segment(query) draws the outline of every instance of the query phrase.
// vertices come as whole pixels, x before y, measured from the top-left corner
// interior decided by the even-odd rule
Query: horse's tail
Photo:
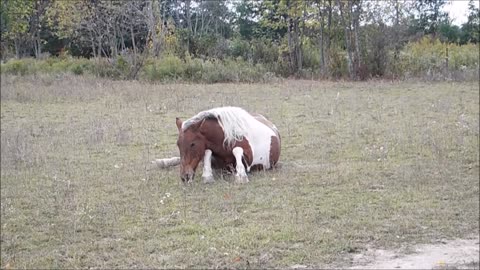
[[[156,159],[152,161],[151,162],[151,163],[156,165],[159,168],[166,168],[176,166],[180,164],[180,157],[171,157],[173,158]]]

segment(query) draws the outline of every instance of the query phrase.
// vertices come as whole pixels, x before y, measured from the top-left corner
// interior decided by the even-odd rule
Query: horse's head
[[[184,129],[183,130],[182,125],[183,121],[178,118],[176,120],[176,124],[179,132],[179,136],[177,141],[177,145],[179,149],[181,161],[180,166],[180,175],[183,182],[188,182],[193,181],[196,169],[199,163],[202,159],[204,155],[206,148],[206,141],[205,137],[201,134],[200,129],[205,120],[199,122],[191,125]]]

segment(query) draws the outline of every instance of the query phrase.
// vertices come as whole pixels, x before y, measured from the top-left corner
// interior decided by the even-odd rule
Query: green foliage
[[[240,38],[236,38],[231,41],[230,49],[231,55],[235,58],[240,57],[244,59],[248,59],[251,52],[250,46],[249,42]]]
[[[271,64],[277,62],[279,57],[279,47],[274,43],[266,39],[257,39],[252,42],[252,59],[254,63],[258,63],[256,62],[267,64]]]
[[[320,52],[317,46],[314,44],[309,40],[302,45],[303,66],[303,68],[310,69],[320,69],[320,65],[321,59]]]
[[[422,76],[426,74],[436,74],[445,72],[446,68],[446,59],[447,47],[448,49],[448,66],[449,70],[470,69],[478,68],[478,63],[479,55],[478,48],[475,44],[460,45],[443,43],[437,39],[432,40],[431,38],[425,37],[417,42],[413,42],[406,45],[400,56],[401,73],[405,73],[416,76]]]
[[[240,58],[236,59],[227,59],[223,61],[217,60],[203,60],[198,58],[193,59],[187,54],[184,61],[175,56],[169,56],[156,60],[150,60],[145,66],[142,73],[142,78],[151,81],[159,81],[182,80],[196,82],[212,83],[227,82],[255,82],[262,81],[265,74],[269,72],[262,64],[252,65]]]
[[[185,59],[185,69],[184,74],[185,78],[188,78],[189,80],[197,82],[201,80],[202,76],[203,66],[203,62],[202,60],[197,58],[193,59],[191,57],[187,52]]]
[[[331,77],[336,78],[347,77],[348,73],[347,60],[346,56],[346,52],[342,51],[332,50],[331,51],[329,55],[330,59],[330,63],[329,67],[330,75]]]
[[[414,3],[415,8],[417,12],[417,18],[411,23],[413,23],[412,27],[416,30],[422,31],[426,34],[436,34],[438,31],[438,26],[444,21],[448,20],[448,13],[443,11],[443,7],[447,4],[447,0],[421,0]]]
[[[184,63],[181,59],[176,56],[172,55],[168,55],[158,60],[157,59],[149,61],[144,68],[144,75],[146,79],[152,81],[172,79],[177,79],[182,77],[185,71],[185,67]]]
[[[29,18],[33,10],[34,2],[29,0],[10,0],[8,1],[2,1],[2,17],[5,16],[6,30],[5,37],[12,39],[18,38],[22,35],[28,33],[29,22]]]
[[[257,2],[250,0],[243,0],[237,5],[236,10],[238,16],[237,21],[238,27],[238,31],[242,38],[249,40],[251,40],[258,27],[258,22],[254,21],[252,18],[256,16],[258,12],[256,6]]]
[[[1,64],[1,72],[6,74],[21,75],[25,75],[31,73],[31,69],[29,63],[31,59],[25,59],[19,60],[13,59],[9,61]]]
[[[70,65],[69,69],[72,73],[76,75],[80,75],[88,73],[92,71],[93,69],[93,62],[88,60],[89,59],[83,59],[81,58],[76,61],[75,61]]]
[[[452,69],[457,70],[465,68],[474,69],[478,69],[479,60],[479,56],[478,45],[472,43],[460,46],[459,45],[451,44],[448,45],[449,49],[449,67]]]
[[[469,7],[469,12],[468,19],[466,23],[462,25],[460,36],[460,40],[461,44],[464,44],[469,42],[478,43],[480,40],[480,9],[475,7],[474,2],[473,0],[470,0],[468,5]]]
[[[287,52],[285,45],[280,46],[264,41],[254,40],[248,49],[245,40],[237,39],[230,49],[230,56],[223,60],[194,58],[187,52],[183,58],[171,54],[158,58],[148,59],[140,71],[140,79],[151,81],[166,81],[177,80],[208,83],[229,82],[257,82],[273,76],[287,77],[291,75]],[[382,39],[372,36],[370,48],[365,52],[363,70],[365,76],[381,76],[385,75],[397,77],[406,76],[424,76],[428,74],[443,74],[446,70],[446,51],[448,47],[448,72],[456,71],[471,70],[478,68],[479,51],[475,44],[460,45],[443,43],[438,39],[424,38],[416,42],[408,43],[400,53],[396,62],[392,51],[387,51]],[[112,59],[103,58],[87,59],[64,56],[37,60],[31,58],[13,59],[1,64],[1,72],[5,74],[24,75],[43,73],[55,74],[70,73],[77,75],[90,74],[95,76],[116,79],[130,79],[134,66],[130,58],[122,56]],[[320,55],[317,45],[305,41],[302,51],[304,59],[304,68],[295,74],[296,76],[309,78],[320,73]],[[329,60],[328,73],[323,76],[334,78],[347,78],[348,74],[346,50],[331,49],[328,56]]]
[[[449,43],[456,43],[460,41],[461,30],[458,26],[450,24],[451,23],[442,23],[439,27],[439,32],[441,36],[442,40],[443,40]]]

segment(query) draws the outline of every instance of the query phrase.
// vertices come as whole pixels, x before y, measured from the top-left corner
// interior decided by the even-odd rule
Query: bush
[[[321,58],[319,49],[313,44],[310,41],[305,43],[302,47],[303,64],[303,68],[312,70],[316,70],[320,69],[320,66]]]
[[[33,73],[33,69],[30,66],[31,63],[32,65],[33,59],[23,59],[19,60],[15,59],[13,59],[9,61],[1,64],[1,72],[6,74],[21,75],[25,75]]]
[[[108,59],[102,58],[94,58],[96,59],[91,59],[92,63],[92,68],[91,73],[96,76],[100,77],[105,78],[119,79],[121,77],[121,73],[116,69],[114,64]]]
[[[88,73],[92,73],[93,67],[93,62],[88,60],[89,59],[78,59],[78,61],[76,61],[71,64],[69,69],[73,74],[78,75],[82,75]]]
[[[145,66],[143,71],[145,79],[152,81],[161,81],[171,79],[175,79],[182,78],[184,74],[185,70],[185,64],[181,59],[176,56],[172,55],[168,55],[158,59],[150,60]]]
[[[457,71],[464,69],[477,69],[479,54],[477,46],[473,44],[460,45],[443,43],[438,39],[433,40],[429,37],[425,37],[419,41],[407,44],[401,52],[400,57],[400,63],[396,64],[400,67],[398,72],[402,74],[417,76],[437,76],[444,75],[446,71],[446,52],[448,47],[448,72]]]
[[[244,60],[248,60],[251,53],[250,45],[248,41],[238,38],[234,38],[236,39],[233,39],[230,45],[230,50],[231,54],[230,55],[235,58],[241,57]]]
[[[348,75],[347,57],[345,51],[341,52],[339,52],[335,50],[331,50],[329,54],[330,61],[329,64],[330,77],[337,78],[347,77]]]
[[[272,64],[278,61],[279,57],[279,47],[270,41],[266,40],[254,40],[252,43],[252,60],[255,64],[256,63]]]
[[[202,60],[197,58],[193,59],[192,60],[191,56],[187,53],[185,60],[184,79],[192,81],[200,81],[202,77],[203,67],[203,62]]]
[[[66,73],[70,72],[77,75],[88,73],[94,73],[98,70],[100,70],[107,67],[102,64],[100,67],[95,67],[96,60],[92,60],[80,58],[60,58],[52,57],[40,60],[30,58],[18,59],[19,60],[13,59],[4,64],[1,65],[1,73],[20,75],[27,75],[39,73],[48,74],[53,74]],[[100,75],[109,76],[103,73]]]

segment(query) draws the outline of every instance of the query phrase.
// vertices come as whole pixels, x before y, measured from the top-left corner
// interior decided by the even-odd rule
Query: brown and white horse
[[[201,112],[184,122],[177,117],[176,122],[179,133],[177,143],[180,153],[180,176],[185,183],[193,180],[197,166],[203,159],[203,182],[214,182],[212,168],[219,169],[228,169],[235,168],[235,181],[239,183],[245,183],[249,181],[246,173],[253,169],[270,169],[278,162],[280,154],[280,135],[275,125],[259,114],[251,114],[243,109],[236,107],[221,107]]]

